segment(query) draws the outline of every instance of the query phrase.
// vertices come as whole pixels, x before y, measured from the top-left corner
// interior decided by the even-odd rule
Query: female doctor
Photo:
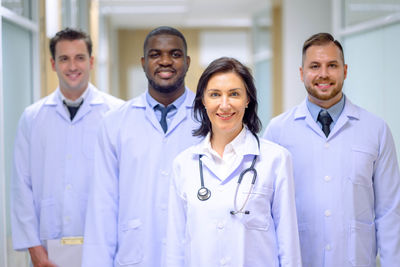
[[[291,157],[288,151],[276,144],[256,137],[262,125],[257,115],[257,106],[256,89],[249,69],[233,58],[220,58],[210,64],[200,78],[194,103],[194,116],[202,125],[192,134],[205,137],[200,143],[187,149],[177,156],[173,165],[174,174],[170,190],[166,258],[166,266],[173,267],[210,266],[246,266],[250,267],[265,266],[301,266],[301,262],[295,204]]]

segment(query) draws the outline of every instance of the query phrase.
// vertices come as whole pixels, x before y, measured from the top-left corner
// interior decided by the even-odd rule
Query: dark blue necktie
[[[65,100],[63,102],[64,104],[67,108],[70,114],[70,117],[71,121],[72,121],[76,114],[83,102],[83,100],[77,105],[76,106],[68,105]]]
[[[317,120],[321,123],[322,127],[322,130],[326,136],[327,138],[330,132],[330,125],[332,122],[333,121],[329,113],[325,110],[321,110],[319,113]]]
[[[168,128],[166,117],[167,117],[168,112],[175,108],[175,106],[174,105],[170,105],[166,107],[164,107],[158,104],[155,108],[156,109],[161,111],[161,115],[160,124],[165,134]]]

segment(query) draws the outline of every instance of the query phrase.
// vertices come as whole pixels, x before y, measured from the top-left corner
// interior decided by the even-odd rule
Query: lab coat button
[[[69,183],[66,187],[66,190],[71,190],[72,189],[72,185],[70,184]]]
[[[165,211],[166,209],[167,211],[167,204],[161,204],[161,210]]]
[[[64,223],[69,223],[70,219],[70,217],[69,216],[65,216],[64,221],[66,222]]]
[[[331,248],[330,244],[327,244],[325,247],[326,250],[329,251],[331,250]]]
[[[227,264],[227,260],[224,258],[223,257],[220,261],[221,266],[225,266]]]
[[[163,170],[162,169],[161,174],[164,176],[168,176],[169,173],[167,171]]]
[[[329,210],[325,210],[324,214],[325,214],[326,217],[330,217],[331,215],[331,211]]]
[[[331,177],[327,175],[327,176],[324,177],[324,179],[327,183],[328,182],[331,180]]]
[[[69,153],[66,157],[68,160],[72,158],[72,157]]]
[[[325,145],[325,148],[329,148],[330,144],[329,146],[329,143],[325,143],[324,147]]]
[[[219,229],[223,229],[224,227],[224,223],[223,222],[219,222],[217,226]]]

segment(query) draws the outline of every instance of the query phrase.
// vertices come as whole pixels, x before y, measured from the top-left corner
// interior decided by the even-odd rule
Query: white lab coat
[[[12,201],[11,218],[13,246],[17,251],[40,245],[45,245],[44,240],[60,238],[66,236],[83,236],[88,191],[90,186],[89,182],[93,174],[94,143],[99,125],[105,113],[111,109],[121,105],[123,101],[99,91],[93,85],[89,84],[87,96],[72,122],[69,114],[62,102],[59,93],[59,89],[25,109],[20,119],[15,142],[14,159],[14,168],[11,186]]]
[[[375,260],[378,248],[380,251],[382,267],[399,266],[400,262],[400,177],[394,142],[389,129],[384,121],[352,103],[346,97],[344,109],[327,138],[309,112],[306,101],[272,120],[265,133],[266,138],[287,148],[293,157],[296,197],[303,265],[313,267],[327,267],[376,266]]]
[[[187,89],[186,98],[169,124],[168,131],[164,133],[154,111],[147,102],[145,93],[138,97],[133,99],[117,110],[109,114],[106,118],[100,132],[95,158],[96,166],[95,178],[88,208],[83,256],[83,266],[137,266],[152,267],[160,266],[165,243],[168,194],[173,159],[178,153],[197,142],[198,138],[192,137],[192,131],[199,126],[192,119],[192,105],[194,97],[194,93]]]
[[[168,228],[166,260],[166,266],[171,267],[220,266],[254,267],[261,266],[301,266],[300,248],[297,230],[297,225],[291,157],[287,150],[271,142],[260,139],[260,150],[255,137],[247,129],[245,143],[238,148],[238,154],[241,159],[232,168],[230,173],[225,177],[217,177],[214,172],[215,164],[210,153],[204,150],[206,139],[197,146],[193,146],[183,152],[175,159],[173,167],[174,175],[170,191]],[[249,210],[251,214],[241,214],[231,215],[230,211],[234,209],[234,197],[238,179],[240,173],[251,165],[254,155],[258,155],[255,167],[258,174],[256,182],[245,210]],[[197,197],[197,192],[200,187],[199,158],[200,153],[203,167],[204,179],[204,184],[211,192],[211,197],[205,201],[200,201]],[[249,189],[249,185],[253,177],[251,173],[244,176],[238,195],[238,208],[240,208]]]

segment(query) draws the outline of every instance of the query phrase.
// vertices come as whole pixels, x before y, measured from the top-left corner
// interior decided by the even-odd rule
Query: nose
[[[168,66],[172,64],[172,59],[170,55],[168,54],[162,54],[160,58],[160,60],[159,64],[163,66]]]
[[[69,68],[72,72],[73,71],[77,69],[77,66],[74,60],[70,60],[69,64]]]
[[[229,99],[227,96],[223,95],[221,98],[220,107],[221,110],[225,110],[230,108],[230,104]]]
[[[328,68],[324,66],[320,68],[320,71],[319,76],[322,78],[327,78],[329,76],[328,72]]]

